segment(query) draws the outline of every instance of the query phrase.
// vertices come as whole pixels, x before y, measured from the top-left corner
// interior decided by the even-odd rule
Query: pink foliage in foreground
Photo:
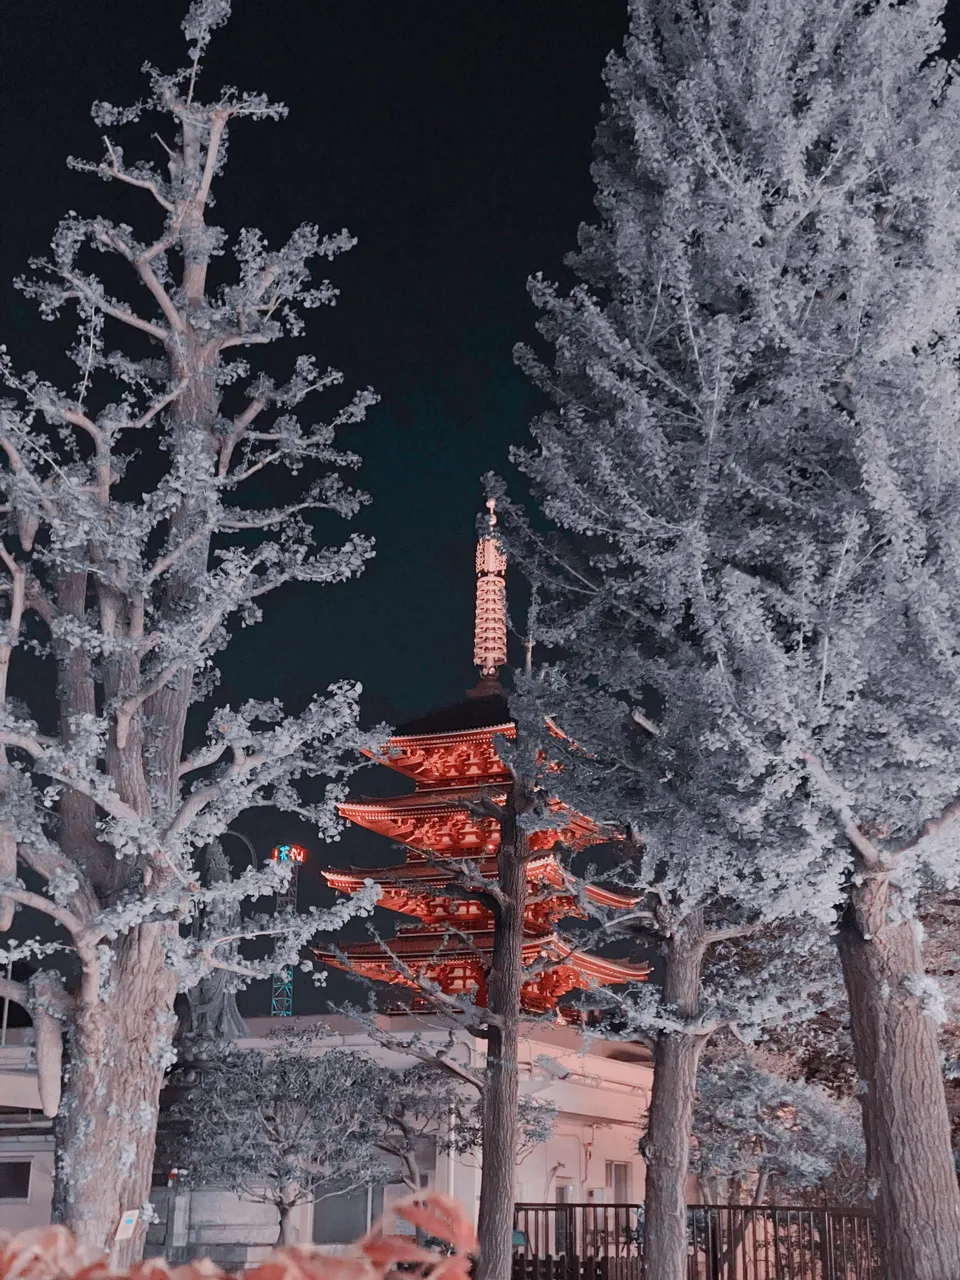
[[[244,1280],[384,1280],[402,1263],[405,1276],[434,1280],[467,1280],[477,1245],[474,1230],[459,1203],[443,1194],[431,1192],[397,1204],[392,1211],[427,1236],[444,1242],[451,1252],[441,1252],[423,1247],[409,1236],[386,1233],[383,1219],[344,1256],[329,1256],[310,1244],[276,1250],[265,1261],[243,1273]],[[65,1227],[51,1226],[26,1231],[14,1236],[0,1232],[0,1280],[102,1280],[122,1274],[133,1280],[229,1280],[228,1274],[207,1258],[173,1268],[163,1259],[148,1260],[123,1273],[111,1271],[107,1258],[91,1261]]]

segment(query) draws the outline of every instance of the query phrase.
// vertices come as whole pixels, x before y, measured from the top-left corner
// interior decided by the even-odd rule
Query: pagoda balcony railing
[[[687,1280],[882,1280],[873,1215],[869,1210],[846,1209],[718,1205],[687,1207]],[[515,1219],[513,1280],[643,1280],[643,1207],[635,1204],[517,1204]]]

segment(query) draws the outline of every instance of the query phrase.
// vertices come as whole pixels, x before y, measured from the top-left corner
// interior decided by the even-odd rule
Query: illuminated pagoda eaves
[[[484,796],[502,805],[513,781],[496,749],[495,738],[516,736],[498,671],[506,662],[505,556],[494,534],[495,513],[489,501],[488,531],[478,542],[476,621],[474,659],[482,679],[463,704],[403,725],[375,758],[414,781],[414,791],[396,798],[351,801],[338,806],[343,817],[408,848],[404,865],[372,869],[328,870],[323,873],[331,888],[351,894],[372,878],[381,888],[380,906],[416,919],[418,923],[401,926],[393,940],[346,944],[339,953],[317,950],[318,959],[374,980],[414,988],[424,980],[450,995],[469,993],[478,1004],[486,1003],[485,980],[493,945],[494,918],[482,902],[457,895],[450,887],[458,864],[466,860],[488,880],[497,877],[498,820],[477,815],[475,802]],[[591,820],[555,804],[562,826],[531,833],[523,961],[530,975],[521,992],[525,1012],[548,1012],[570,991],[645,979],[650,967],[590,955],[556,931],[560,919],[585,916],[576,891],[553,851],[558,844],[578,850],[605,840],[604,832]],[[588,884],[581,892],[590,902],[614,909],[630,909],[638,899]]]

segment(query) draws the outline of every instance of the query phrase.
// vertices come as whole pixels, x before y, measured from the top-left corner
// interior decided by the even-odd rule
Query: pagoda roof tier
[[[481,1006],[486,1002],[486,975],[492,954],[494,937],[493,929],[455,936],[438,937],[426,931],[407,932],[385,942],[367,942],[347,944],[337,952],[314,948],[317,960],[373,980],[418,990],[419,983],[408,972],[437,985],[446,995],[469,995]],[[649,965],[612,960],[580,951],[557,933],[525,938],[522,948],[522,965],[528,970],[543,964],[522,986],[522,1005],[525,1012],[544,1012],[554,1007],[558,999],[570,991],[646,980],[651,970]],[[399,972],[395,961],[400,960],[406,972]]]
[[[417,918],[417,923],[400,927],[399,932],[411,930],[434,933],[451,928],[458,929],[471,928],[483,931],[493,927],[493,913],[477,898],[467,899],[435,892],[423,894],[395,888],[384,893],[378,901],[379,907]],[[548,934],[560,920],[576,916],[585,918],[586,914],[571,895],[553,892],[527,899],[524,915],[525,931],[534,937]]]
[[[478,816],[470,811],[469,802],[485,796],[502,804],[505,794],[478,788],[452,788],[444,791],[417,792],[394,798],[340,803],[337,807],[343,817],[379,834],[415,849],[443,856],[495,855],[499,847],[499,825],[496,818]],[[560,843],[579,850],[604,839],[602,829],[589,819],[565,810],[557,801],[551,806],[555,812],[569,814],[569,824],[559,829],[546,829],[531,833],[529,841],[531,850],[547,850]]]
[[[509,710],[506,692],[497,685],[491,692],[479,695],[475,692],[459,703],[410,720],[397,726],[396,735],[400,740],[406,740],[454,734],[469,730],[485,730],[489,732],[500,732],[514,727]]]
[[[492,913],[479,898],[465,898],[443,891],[443,884],[430,888],[387,883],[377,904],[382,908],[417,918],[418,923],[407,928],[436,932],[451,927],[460,929],[467,927],[483,930],[494,927]],[[585,913],[570,893],[553,891],[531,895],[526,903],[524,921],[527,932],[540,935],[549,933],[560,920],[573,916],[585,917]],[[332,887],[342,892],[352,892],[352,885],[364,883],[361,877],[348,877],[324,873]]]
[[[390,738],[378,752],[366,750],[365,754],[412,779],[418,789],[439,788],[509,782],[510,774],[496,752],[493,738],[498,734],[514,738],[517,730],[512,722],[505,721],[489,727],[461,729],[422,735],[396,735]]]
[[[322,871],[323,876],[331,888],[343,893],[356,893],[369,879],[380,885],[383,891],[378,906],[408,914],[422,914],[412,903],[450,898],[443,890],[457,874],[457,862],[469,860],[484,879],[496,879],[497,863],[495,856],[483,856],[478,859],[449,858],[450,868],[425,861],[410,861],[403,865],[383,868],[337,870],[333,869]],[[550,850],[530,860],[526,868],[528,882],[532,885],[549,885],[561,891],[566,890],[573,896],[569,880]],[[613,909],[630,909],[637,905],[640,897],[618,893],[597,885],[584,885],[583,892],[588,901]]]

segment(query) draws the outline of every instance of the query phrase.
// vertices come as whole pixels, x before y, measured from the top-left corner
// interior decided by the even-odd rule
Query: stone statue
[[[180,1032],[181,1036],[197,1045],[205,1043],[250,1037],[250,1031],[238,1010],[235,992],[232,988],[233,976],[226,971],[214,969],[186,994],[187,1007],[185,1020]],[[200,922],[200,936],[214,937],[227,935],[239,929],[241,917],[238,904],[213,904],[204,912]],[[206,851],[206,877],[208,886],[231,878],[230,865],[219,841],[214,841]]]

